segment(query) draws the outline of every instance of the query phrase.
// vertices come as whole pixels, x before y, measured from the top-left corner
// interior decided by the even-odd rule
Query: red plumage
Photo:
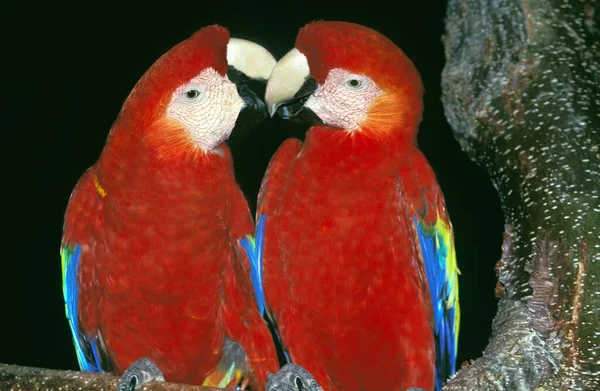
[[[379,107],[373,107],[370,112],[371,119],[383,114],[385,120],[369,126],[373,132],[380,132],[382,127],[392,126],[397,134],[414,140],[422,117],[422,97],[423,89],[420,75],[410,60],[391,40],[372,29],[352,23],[327,21],[310,23],[301,29],[296,40],[296,48],[306,56],[312,76],[320,83],[324,81],[329,71],[335,68],[343,68],[358,74],[368,75],[381,87],[388,92],[388,101],[379,102]],[[391,114],[395,116],[393,120],[386,118]]]
[[[144,130],[161,116],[172,92],[179,86],[198,74],[200,70],[211,67],[222,75],[226,74],[228,68],[226,47],[230,37],[228,30],[222,26],[215,25],[205,27],[199,30],[188,39],[180,42],[159,58],[145,73],[137,83],[125,102],[121,111],[120,116],[126,117],[132,129]]]
[[[107,356],[108,362],[101,363],[120,375],[137,358],[147,357],[154,361],[163,372],[167,381],[201,384],[222,358],[225,338],[239,343],[248,357],[248,364],[254,373],[247,375],[256,389],[263,389],[267,371],[275,373],[278,367],[272,338],[258,310],[248,275],[248,267],[237,243],[238,239],[253,233],[253,222],[245,198],[235,181],[230,151],[224,143],[209,153],[194,148],[180,124],[163,117],[168,98],[174,89],[209,66],[223,74],[227,71],[226,47],[230,34],[222,27],[212,26],[203,29],[161,57],[142,78],[130,95],[113,127],[99,161],[83,175],[73,192],[66,212],[63,246],[81,246],[81,259],[78,272],[80,332],[89,339],[98,338],[105,344],[99,347]]]
[[[287,140],[273,158],[261,189],[258,215],[266,215],[263,263],[266,302],[279,329],[282,342],[293,362],[306,368],[327,391],[404,390],[410,387],[434,389],[435,369],[435,346],[431,305],[424,266],[420,258],[418,240],[413,221],[416,210],[435,221],[441,196],[432,171],[414,144],[422,109],[422,88],[419,76],[409,59],[388,39],[366,27],[340,22],[315,22],[301,29],[295,47],[306,56],[312,76],[322,85],[331,69],[339,68],[370,77],[382,90],[381,96],[375,99],[359,129],[351,131],[327,126],[311,127],[303,144],[297,140]]]

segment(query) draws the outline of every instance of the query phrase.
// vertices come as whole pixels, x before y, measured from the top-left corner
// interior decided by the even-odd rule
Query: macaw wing
[[[250,272],[251,280],[260,314],[265,314],[265,298],[263,284],[262,256],[264,240],[264,232],[266,220],[266,215],[260,215],[257,223],[256,230],[254,235],[249,235],[239,240],[239,243],[243,249],[245,254],[248,259],[250,266]]]
[[[419,253],[427,278],[430,297],[433,309],[433,314],[436,349],[436,390],[441,390],[442,382],[446,381],[455,371],[460,315],[458,291],[458,278],[459,270],[457,266],[453,230],[445,206],[444,199],[432,169],[421,153],[416,150],[411,165],[400,170],[399,175],[404,189],[404,193],[411,205],[414,230],[417,238]]]
[[[102,372],[100,353],[98,346],[100,341],[95,338],[87,338],[80,328],[78,311],[79,295],[78,270],[81,258],[81,245],[74,246],[63,246],[60,252],[61,256],[62,274],[62,283],[66,314],[70,327],[80,368],[84,371]]]
[[[297,139],[287,139],[280,147],[274,155],[271,160],[262,181],[257,203],[256,224],[255,234],[240,240],[240,244],[243,248],[250,262],[251,270],[251,278],[260,312],[269,318],[264,292],[263,281],[263,256],[265,232],[268,217],[270,209],[276,207],[284,185],[286,175],[292,162],[302,147],[302,142]]]
[[[242,348],[239,344],[225,337],[225,342],[223,348],[223,355],[216,368],[207,375],[202,385],[206,387],[223,388],[234,388],[243,381],[245,373],[249,372],[247,357]]]
[[[415,215],[414,224],[419,240],[420,254],[425,267],[433,310],[435,326],[436,356],[436,389],[440,390],[443,381],[455,372],[460,311],[458,301],[458,286],[457,279],[458,271],[453,238],[452,227],[441,218],[438,219],[435,225],[431,226]]]
[[[240,244],[244,249],[245,253],[249,260],[251,279],[260,312],[270,325],[272,331],[281,347],[281,340],[276,322],[270,312],[269,305],[266,301],[263,282],[263,258],[265,242],[265,233],[269,214],[273,209],[278,207],[278,202],[281,196],[287,174],[293,161],[302,148],[302,141],[295,139],[287,139],[280,147],[272,158],[262,181],[257,204],[256,225],[255,234],[240,240]],[[287,362],[291,362],[288,354],[284,346],[281,352]]]
[[[99,186],[93,169],[89,169],[78,182],[71,196],[65,217],[63,238],[60,250],[62,270],[62,284],[66,315],[71,331],[80,368],[85,371],[112,372],[113,368],[108,358],[100,330],[96,327],[86,328],[82,323],[81,305],[84,298],[80,287],[82,259],[86,257],[84,249],[94,240],[92,225],[101,219],[102,199],[107,193]],[[92,314],[87,314],[89,318],[94,318]],[[86,276],[88,280],[93,276]],[[86,292],[88,296],[91,292]]]

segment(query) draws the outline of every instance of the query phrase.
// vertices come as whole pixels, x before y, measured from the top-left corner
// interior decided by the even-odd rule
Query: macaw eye
[[[361,79],[357,78],[349,78],[351,79],[347,79],[345,83],[345,87],[349,90],[360,90],[366,88],[368,84],[368,81],[366,80]]]
[[[204,96],[204,92],[198,89],[193,88],[195,89],[190,89],[184,92],[182,96],[182,99],[184,103],[186,103],[191,104],[196,103],[202,100]]]

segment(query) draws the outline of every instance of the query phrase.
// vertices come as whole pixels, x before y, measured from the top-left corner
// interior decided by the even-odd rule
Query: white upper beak
[[[275,66],[267,83],[265,95],[265,102],[270,116],[272,117],[280,106],[285,103],[292,100],[297,92],[301,89],[305,81],[310,75],[310,71],[307,59],[298,49],[294,48],[284,55]]]
[[[268,80],[277,62],[273,55],[263,47],[251,41],[231,37],[227,47],[227,58],[228,64],[252,79]]]

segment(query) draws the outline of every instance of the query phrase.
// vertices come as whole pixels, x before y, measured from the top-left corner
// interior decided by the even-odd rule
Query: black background
[[[2,184],[5,227],[1,276],[1,308],[0,362],[60,369],[77,369],[77,364],[63,305],[59,250],[64,212],[72,189],[80,175],[97,160],[111,125],[134,84],[159,56],[203,26],[217,22],[228,28],[232,36],[257,41],[279,58],[293,47],[298,29],[308,22],[321,19],[350,21],[371,27],[389,37],[412,59],[423,78],[425,89],[425,109],[418,142],[434,169],[445,195],[455,233],[458,261],[461,270],[460,295],[462,316],[458,362],[479,356],[487,343],[497,302],[494,298],[495,277],[493,268],[500,255],[502,216],[498,200],[489,179],[460,149],[445,119],[441,102],[440,79],[444,63],[442,40],[445,6],[443,1],[397,2],[394,8],[379,2],[326,4],[288,1],[270,4],[249,1],[236,3],[197,0],[189,3],[175,2],[103,5],[99,9],[89,5],[55,6],[45,8],[29,3],[27,9],[5,10],[3,61],[5,65],[2,156],[4,169]],[[282,141],[289,137],[302,137],[305,127],[274,119],[246,132],[234,134],[230,142],[235,160],[236,176],[253,209],[262,176],[270,158]]]

